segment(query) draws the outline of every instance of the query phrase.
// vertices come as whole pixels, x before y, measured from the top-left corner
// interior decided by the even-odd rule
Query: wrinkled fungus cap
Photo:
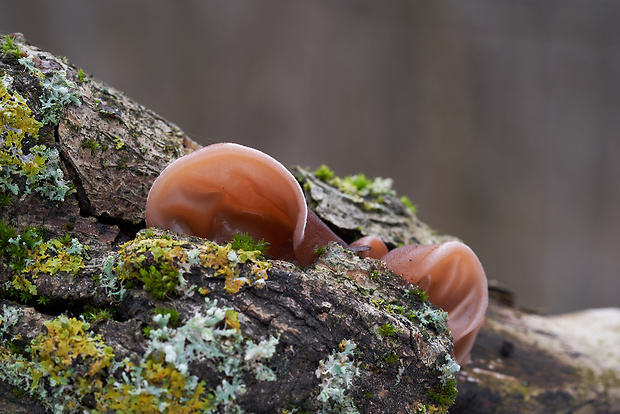
[[[458,363],[463,365],[469,362],[469,354],[477,334],[483,323],[488,303],[488,293],[487,280],[481,264],[474,252],[467,246],[460,242],[453,241],[434,245],[410,245],[397,248],[382,257],[389,269],[427,292],[431,302],[449,314],[448,327],[454,339],[454,352]]]
[[[305,197],[301,188],[292,174],[280,163],[261,151],[233,143],[219,143],[200,149],[175,161],[164,170],[154,183],[148,196],[146,208],[146,222],[148,227],[159,227],[185,234],[198,236],[220,243],[232,240],[234,233],[247,233],[257,240],[263,239],[269,243],[268,254],[273,257],[291,261],[295,260],[302,266],[310,265],[316,257],[316,250],[331,241],[346,244],[313,213],[307,209]]]
[[[231,241],[235,232],[246,232],[256,239],[264,239],[270,244],[269,255],[293,261],[295,257],[293,246],[305,238],[307,209],[303,192],[292,174],[279,162],[258,150],[232,143],[219,143],[200,149],[175,161],[164,170],[154,183],[149,194],[146,207],[146,222],[149,227],[155,226],[190,235],[199,236],[220,243]]]

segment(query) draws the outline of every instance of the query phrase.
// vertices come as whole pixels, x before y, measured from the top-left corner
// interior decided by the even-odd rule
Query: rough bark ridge
[[[0,412],[213,412],[345,412],[396,413],[445,412],[454,403],[455,368],[450,357],[451,344],[443,313],[426,301],[423,293],[387,271],[380,261],[364,259],[338,246],[327,246],[313,266],[302,269],[290,263],[265,259],[255,252],[214,245],[204,240],[153,230],[144,230],[144,207],[150,185],[166,164],[197,147],[176,127],[114,90],[92,79],[66,61],[31,46],[18,36],[6,43],[0,59],[1,162],[0,179]],[[451,412],[595,412],[619,412],[618,357],[611,350],[604,369],[581,369],[592,361],[583,356],[579,365],[561,356],[568,351],[553,346],[563,343],[560,332],[543,345],[522,334],[537,323],[539,331],[554,332],[554,320],[520,314],[509,307],[494,304],[473,353],[474,362],[459,376],[460,393]],[[315,211],[346,240],[365,234],[378,234],[390,244],[444,240],[424,225],[389,191],[379,196],[351,194],[299,168],[297,174]]]

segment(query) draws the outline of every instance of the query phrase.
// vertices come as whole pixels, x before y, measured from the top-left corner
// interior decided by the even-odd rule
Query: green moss
[[[398,354],[394,352],[389,352],[384,358],[385,361],[390,365],[392,365],[398,361],[400,357],[399,356]]]
[[[383,337],[387,338],[392,337],[396,334],[397,330],[391,323],[387,323],[379,327],[379,334]]]
[[[86,139],[88,140],[84,140],[81,145],[84,148],[90,148],[91,152],[91,154],[101,145],[94,140],[92,139]]]
[[[176,327],[179,325],[180,319],[180,312],[176,311],[175,309],[169,308],[156,307],[153,311],[153,314],[156,315],[167,316],[169,321],[169,323],[172,327]]]
[[[26,54],[20,49],[19,45],[15,44],[14,41],[15,37],[12,37],[8,35],[5,35],[5,40],[2,46],[2,53],[5,54],[11,54],[16,57],[20,57],[24,55]]]
[[[22,272],[28,265],[28,260],[32,253],[40,246],[43,241],[40,231],[28,226],[22,233],[18,233],[15,228],[0,220],[0,251],[4,264],[17,273]]]
[[[321,180],[325,182],[327,182],[335,176],[335,175],[334,171],[330,169],[327,165],[323,164],[320,167],[313,172],[314,176]]]
[[[406,196],[402,196],[401,195],[400,200],[403,204],[411,213],[416,214],[418,209],[417,205],[414,205],[410,199]]]
[[[323,165],[317,169],[312,173],[315,177],[336,188],[361,206],[362,210],[371,211],[381,209],[381,206],[386,203],[386,196],[395,196],[396,192],[392,189],[393,181],[389,178],[385,178],[377,177],[372,179],[361,173],[346,176],[343,178],[335,176],[335,172],[325,165]],[[418,208],[405,196],[401,196],[400,200],[407,209],[415,214]],[[307,192],[310,188],[309,183],[305,182],[303,187]]]
[[[448,413],[447,407],[441,406],[436,406],[433,404],[423,404],[419,402],[416,402],[413,407],[415,414],[443,414]]]
[[[266,253],[269,248],[269,244],[262,239],[258,240],[254,240],[246,231],[245,233],[235,232],[233,236],[233,240],[231,242],[231,248],[237,250],[254,251],[258,251],[262,255],[266,254]]]
[[[429,397],[433,402],[437,403],[446,408],[452,406],[456,398],[458,392],[457,389],[457,383],[456,379],[450,379],[447,383],[430,390],[427,393]]]
[[[122,245],[117,255],[111,256],[104,267],[101,283],[112,291],[118,287],[117,281],[123,282],[139,280],[156,299],[184,292],[189,293],[196,287],[187,285],[184,275],[193,266],[200,266],[212,268],[216,276],[224,276],[225,288],[231,294],[236,293],[245,285],[262,286],[267,277],[267,269],[271,266],[268,262],[261,260],[261,251],[236,250],[229,244],[221,246],[206,240],[203,245],[193,246],[186,242],[173,240],[169,238],[156,236],[152,231],[148,230],[140,234],[137,238]],[[248,277],[241,277],[241,267],[249,269]]]
[[[95,322],[104,322],[112,318],[115,313],[113,309],[105,308],[98,308],[91,305],[86,305],[82,314],[85,320],[92,323]]]
[[[314,253],[318,256],[323,255],[326,251],[327,250],[327,246],[321,246],[317,248]]]
[[[176,294],[180,283],[180,274],[178,270],[162,262],[158,268],[153,265],[147,268],[142,268],[138,269],[139,273],[138,279],[143,283],[146,290],[150,292],[152,296],[158,299],[161,299],[165,296]]]
[[[77,73],[77,77],[79,82],[84,82],[86,79],[86,77],[82,69],[80,68]]]

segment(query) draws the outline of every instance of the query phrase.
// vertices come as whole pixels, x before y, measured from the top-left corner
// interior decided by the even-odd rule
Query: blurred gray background
[[[229,140],[261,149],[287,165],[317,166],[326,162],[340,175],[362,172],[369,176],[393,177],[398,194],[409,196],[419,207],[419,217],[441,231],[459,236],[477,252],[490,279],[497,280],[516,291],[518,304],[557,313],[593,307],[620,306],[620,115],[620,2],[599,0],[565,1],[457,0],[336,0],[54,1],[0,1],[0,31],[20,31],[37,46],[68,58],[73,63],[172,121],[202,144]]]

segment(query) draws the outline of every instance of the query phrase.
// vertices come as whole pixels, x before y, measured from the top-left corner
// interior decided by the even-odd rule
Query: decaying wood
[[[46,303],[38,303],[36,298],[23,301],[11,294],[11,283],[16,274],[6,265],[10,258],[0,258],[0,309],[17,309],[21,316],[16,326],[0,320],[0,341],[0,350],[6,355],[29,357],[28,345],[47,334],[46,324],[62,315],[77,317],[88,307],[113,309],[114,317],[93,322],[89,330],[111,348],[117,361],[127,358],[137,362],[149,348],[142,328],[155,326],[152,313],[156,307],[176,309],[181,315],[180,324],[205,311],[215,302],[238,313],[239,331],[253,344],[270,337],[278,338],[275,353],[265,363],[276,375],[275,381],[259,381],[244,373],[246,391],[234,401],[245,412],[333,412],[404,413],[440,411],[440,404],[430,397],[441,389],[443,368],[452,346],[449,335],[440,329],[403,316],[402,310],[416,312],[428,305],[402,279],[388,272],[380,261],[361,258],[340,246],[330,245],[313,266],[304,269],[287,262],[273,260],[263,287],[245,285],[237,292],[229,293],[214,268],[200,264],[184,267],[186,284],[195,286],[194,290],[168,294],[157,300],[137,281],[120,300],[101,285],[100,279],[107,259],[117,254],[122,243],[133,239],[144,224],[144,208],[149,188],[161,170],[172,161],[196,148],[179,129],[115,90],[87,77],[83,78],[76,67],[17,38],[23,55],[32,57],[44,75],[60,70],[76,84],[81,104],[68,103],[57,123],[41,127],[37,142],[59,150],[64,173],[77,190],[62,201],[49,201],[35,193],[11,196],[11,203],[1,208],[0,219],[21,231],[29,226],[45,228],[47,238],[72,236],[89,248],[86,264],[76,276],[65,272],[26,274]],[[617,326],[605,339],[615,338],[616,350],[606,349],[605,359],[589,358],[576,339],[556,330],[558,319],[528,315],[504,304],[493,303],[472,354],[473,362],[459,374],[459,395],[451,412],[590,412],[605,413],[620,412],[620,389]],[[385,209],[368,211],[300,168],[311,207],[345,239],[367,234],[378,234],[391,245],[415,242],[428,243],[445,239],[422,223],[395,198],[388,198]],[[319,398],[321,379],[317,374],[321,362],[342,351],[343,341],[353,341],[357,347],[348,362],[360,371],[346,391],[347,404],[323,403]],[[12,88],[26,100],[36,120],[41,118],[41,82],[21,65],[16,54],[1,54],[0,74],[12,77]],[[0,412],[44,413],[55,406],[6,381],[0,381]],[[208,392],[228,377],[207,359],[192,362],[187,371],[204,382]],[[197,251],[205,241],[156,231],[139,237],[179,241],[182,251]],[[78,400],[77,412],[97,408],[96,393]],[[140,264],[146,268],[157,263],[153,253]],[[104,373],[122,381],[122,371]],[[238,276],[252,278],[246,265]],[[234,412],[232,408],[221,406],[219,412]],[[388,323],[396,331],[381,331]]]

